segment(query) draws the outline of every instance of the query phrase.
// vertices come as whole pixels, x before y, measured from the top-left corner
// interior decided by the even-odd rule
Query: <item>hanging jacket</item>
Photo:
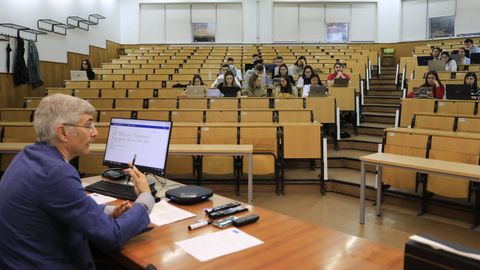
[[[15,58],[14,67],[14,79],[15,85],[19,85],[27,83],[29,80],[29,76],[24,57],[25,51],[24,44],[24,40],[20,37],[16,38],[17,42]]]
[[[6,69],[7,73],[10,73],[10,65],[11,67],[10,60],[10,54],[12,50],[10,44],[10,42],[9,42],[6,49],[7,56],[6,63]]]
[[[43,82],[41,76],[39,58],[38,51],[34,41],[28,41],[28,61],[27,63],[28,71],[30,79],[30,84],[31,84],[34,89],[43,85]]]

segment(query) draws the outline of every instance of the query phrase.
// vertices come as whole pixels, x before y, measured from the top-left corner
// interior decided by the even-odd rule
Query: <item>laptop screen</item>
[[[135,166],[143,172],[147,172],[159,175],[164,175],[165,171],[167,157],[172,126],[171,121],[161,121],[132,119],[112,118],[110,124],[109,132],[105,152],[103,164],[110,167],[116,167],[127,168],[130,161],[131,163],[135,157]]]

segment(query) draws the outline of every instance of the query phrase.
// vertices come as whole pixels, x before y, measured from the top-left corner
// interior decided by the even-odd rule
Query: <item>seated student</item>
[[[224,81],[218,85],[218,89],[223,93],[224,93],[224,89],[228,87],[237,89],[237,96],[241,96],[240,95],[241,90],[240,85],[236,84],[235,79],[233,72],[229,71],[227,71],[224,75]]]
[[[303,73],[304,69],[307,65],[307,61],[305,57],[304,56],[300,56],[296,61],[294,64],[293,69],[293,76],[301,76]]]
[[[432,87],[433,89],[433,98],[438,99],[443,99],[445,95],[445,88],[443,84],[442,84],[436,71],[428,71],[425,77],[425,83],[420,86],[421,87]],[[409,93],[408,93],[407,97],[409,98],[413,98],[414,97],[414,93],[413,91]]]
[[[236,68],[234,64],[234,59],[232,57],[228,57],[227,62],[228,66],[229,64],[230,69],[236,77],[237,77],[238,81],[242,81],[242,74],[241,70]]]
[[[477,76],[475,72],[469,72],[465,75],[464,80],[465,89],[471,93],[471,98],[475,100],[479,100],[480,98],[480,88],[478,87],[478,83]]]
[[[280,78],[279,85],[275,88],[274,92],[274,96],[277,97],[298,97],[298,91],[296,87],[294,87],[290,82],[289,84],[288,78],[287,76],[283,76],[281,77]]]
[[[249,79],[252,74],[256,73],[256,67],[260,65],[262,66],[262,70],[264,70],[263,64],[263,60],[261,59],[256,59],[253,64],[253,68],[245,71],[245,73],[243,77],[244,78],[243,82],[243,86],[244,88],[247,87]]]
[[[85,70],[87,74],[88,79],[91,80],[95,80],[95,74],[93,70],[90,61],[86,59],[83,59],[81,65],[80,70]]]
[[[258,64],[257,66],[256,64],[255,70],[251,71],[248,73],[246,73],[245,79],[244,81],[243,88],[247,88],[250,77],[254,74],[256,74],[261,77],[261,82],[262,86],[269,86],[273,85],[273,82],[271,78],[265,73],[265,69],[263,65],[262,64]],[[257,62],[260,61],[262,60],[258,60]]]
[[[453,59],[447,51],[443,51],[441,54],[441,60],[445,62],[446,63],[445,67],[445,71],[447,71],[456,72],[458,68],[457,65],[456,61]]]
[[[75,157],[89,155],[89,146],[98,134],[94,124],[95,107],[81,98],[60,94],[43,97],[35,112],[34,125],[37,139],[35,143],[24,148],[9,165],[0,182],[0,269],[95,269],[89,243],[106,250],[118,250],[130,239],[145,230],[150,223],[149,214],[155,202],[145,175],[135,167],[124,171],[132,177],[138,197],[133,204],[126,201],[117,206],[98,204],[85,193],[77,170],[68,162]]]
[[[438,47],[433,47],[432,50],[431,55],[433,58],[433,60],[441,60],[441,55],[442,49]]]
[[[201,75],[197,74],[195,74],[192,79],[190,83],[190,85],[195,86],[204,86],[204,92],[208,91],[207,90],[207,87],[203,81]],[[183,96],[187,95],[187,91],[186,90],[181,93],[181,96]]]
[[[253,74],[249,79],[247,88],[241,91],[241,95],[243,96],[254,97],[266,97],[266,92],[267,94],[266,87],[262,85],[261,76],[257,75],[258,74]]]
[[[345,79],[350,80],[350,76],[347,74],[343,72],[344,66],[342,63],[337,62],[334,66],[334,73],[328,75],[327,80],[327,86],[333,86],[334,84],[334,80],[338,78],[342,78]]]
[[[456,64],[463,65],[470,65],[471,61],[470,58],[466,57],[465,50],[466,49],[462,47],[458,49],[458,54],[460,57],[460,61]]]
[[[316,74],[316,73],[312,75],[310,81],[312,82],[309,84],[304,86],[302,90],[302,97],[308,97],[309,95],[311,85],[312,86],[319,86],[323,85],[320,78],[318,74]]]
[[[288,77],[287,78],[287,80],[290,84],[295,85],[295,82],[293,76],[289,75],[289,73],[288,68],[286,64],[281,64],[278,70],[278,74],[273,77],[276,78],[280,78],[284,76]]]
[[[275,57],[274,62],[276,66],[274,70],[274,77],[278,75],[279,74],[279,70],[280,68],[283,64],[283,57],[279,55]]]
[[[221,72],[216,79],[212,84],[211,87],[213,88],[217,88],[220,83],[223,82],[224,78],[224,74],[228,71],[230,71],[230,68],[228,64],[223,64],[221,68]],[[235,82],[239,85],[240,85],[240,83],[236,77],[235,78]]]
[[[472,39],[468,38],[464,40],[464,46],[465,50],[467,50],[471,53],[480,53],[480,48],[474,45],[474,43]]]
[[[304,85],[306,85],[310,84],[310,82],[311,78],[314,73],[313,69],[310,65],[306,65],[308,66],[305,66],[303,73],[298,79],[296,86],[298,89],[302,89]]]

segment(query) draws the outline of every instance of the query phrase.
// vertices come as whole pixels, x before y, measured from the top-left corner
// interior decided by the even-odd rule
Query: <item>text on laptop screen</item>
[[[135,156],[135,166],[142,171],[162,175],[165,169],[171,131],[171,122],[167,121],[159,121],[132,119],[111,118],[111,120],[103,164],[112,167],[127,167],[128,162],[132,162]]]

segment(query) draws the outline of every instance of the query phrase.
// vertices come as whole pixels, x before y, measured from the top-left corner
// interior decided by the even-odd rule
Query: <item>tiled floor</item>
[[[423,234],[468,246],[480,248],[480,229],[473,230],[469,229],[469,224],[431,215],[417,216],[417,212],[402,208],[384,204],[382,217],[377,217],[371,202],[367,202],[367,213],[365,225],[360,225],[358,221],[359,213],[359,198],[330,192],[325,197],[320,194],[316,185],[315,188],[294,188],[288,190],[284,196],[277,196],[271,191],[266,191],[264,187],[254,193],[254,205],[266,208],[320,225],[335,229],[339,231],[364,238],[398,248],[402,250],[409,236],[415,234]],[[219,187],[224,191],[220,191],[213,186],[219,194],[246,202],[246,191],[239,198],[234,194],[231,187]]]

